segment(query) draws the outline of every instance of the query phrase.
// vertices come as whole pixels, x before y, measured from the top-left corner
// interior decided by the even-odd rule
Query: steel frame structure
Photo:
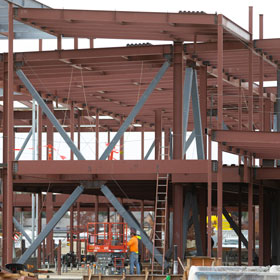
[[[263,39],[263,17],[260,15],[260,40],[253,40],[253,25],[252,8],[249,9],[249,32],[222,15],[186,12],[176,13],[152,13],[101,11],[54,10],[47,7],[34,9],[21,7],[8,3],[8,29],[9,53],[1,55],[1,66],[0,81],[3,88],[2,106],[0,116],[3,124],[0,128],[3,133],[3,167],[2,171],[3,189],[3,265],[12,261],[13,210],[17,205],[13,203],[13,191],[70,193],[82,183],[85,187],[84,192],[91,195],[100,195],[100,188],[104,183],[116,197],[124,197],[117,184],[120,184],[130,199],[154,200],[156,173],[170,174],[171,182],[169,201],[169,208],[173,213],[173,245],[178,245],[178,256],[183,259],[183,245],[186,234],[187,210],[190,205],[185,205],[184,215],[183,198],[193,186],[196,191],[208,191],[197,208],[197,197],[190,194],[186,202],[196,207],[193,216],[200,251],[211,256],[211,246],[210,223],[206,226],[206,214],[210,222],[212,213],[216,211],[218,218],[218,243],[217,256],[222,258],[222,212],[228,207],[246,208],[249,217],[248,234],[248,264],[253,265],[254,239],[254,205],[258,205],[260,210],[259,249],[259,265],[268,265],[272,256],[273,263],[279,264],[280,254],[276,249],[280,244],[272,234],[272,241],[270,235],[271,229],[280,229],[279,208],[270,205],[269,200],[279,201],[279,183],[280,177],[278,167],[280,137],[279,104],[280,85],[279,64],[280,58],[279,45],[280,39]],[[39,52],[13,53],[14,22],[18,22],[57,37],[57,51],[42,51],[42,40]],[[15,133],[30,132],[32,99],[35,95],[45,115],[39,114],[39,153],[37,161],[14,160]],[[70,146],[70,161],[43,160],[42,153],[42,134],[47,133],[47,145],[53,145],[54,126]],[[94,48],[93,38],[161,40],[172,42],[165,45],[136,45],[112,48]],[[141,160],[125,160],[123,153],[125,148],[124,133],[127,129],[133,132],[141,132]],[[95,132],[95,158],[88,160],[80,153],[82,132]],[[100,132],[118,132],[100,158]],[[224,151],[239,156],[239,166],[223,166],[222,157]],[[198,160],[185,159],[186,151],[195,136],[198,147]],[[144,151],[144,132],[156,132],[155,141],[145,157]],[[111,161],[105,159],[120,140],[122,153],[119,160]],[[62,36],[75,38],[75,50],[62,50]],[[171,156],[161,157],[162,130],[164,134],[165,146],[171,146]],[[78,50],[78,38],[90,38],[90,49]],[[217,163],[212,161],[212,141],[218,142]],[[264,88],[264,81],[277,81],[277,87]],[[28,107],[20,111],[13,107],[14,100]],[[275,132],[271,131],[273,114],[277,120]],[[155,160],[147,160],[152,151],[155,146]],[[186,131],[193,131],[186,143]],[[74,145],[74,134],[78,134],[78,144]],[[260,165],[255,167],[255,159],[260,159]],[[73,207],[70,222],[73,227]],[[144,87],[148,89],[138,98]],[[276,213],[270,218],[270,210]],[[47,236],[43,235],[37,245]]]

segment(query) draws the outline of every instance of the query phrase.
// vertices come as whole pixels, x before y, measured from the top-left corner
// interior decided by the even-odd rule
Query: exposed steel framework
[[[183,259],[183,212],[184,194],[192,189],[199,194],[200,230],[203,253],[211,256],[211,239],[209,225],[207,239],[206,216],[210,217],[215,212],[218,216],[218,257],[222,257],[222,217],[223,207],[236,207],[240,212],[245,208],[249,218],[248,249],[248,264],[253,265],[254,247],[254,206],[258,204],[260,213],[259,235],[259,265],[280,264],[280,243],[271,233],[273,228],[280,229],[280,211],[275,205],[279,199],[279,183],[280,177],[278,167],[280,136],[279,83],[280,39],[263,39],[263,17],[260,15],[260,40],[253,40],[252,28],[253,24],[252,8],[249,9],[249,32],[222,15],[199,13],[151,13],[104,11],[37,9],[15,7],[9,3],[9,52],[1,56],[1,70],[0,77],[4,93],[2,99],[4,103],[1,112],[3,139],[3,225],[3,264],[12,261],[13,206],[13,191],[71,193],[80,182],[96,182],[96,186],[85,188],[85,193],[99,195],[99,182],[105,182],[116,196],[145,200],[155,200],[155,183],[157,174],[170,174],[169,209],[173,211],[173,244],[178,245],[178,256]],[[78,134],[78,149],[82,132],[95,132],[95,158],[87,160],[75,160],[72,152],[69,160],[61,161],[42,158],[42,134],[46,132],[47,144],[53,146],[54,127],[45,116],[39,113],[39,145],[38,160],[24,160],[14,161],[14,133],[29,132],[32,119],[32,98],[20,79],[15,74],[15,69],[21,69],[36,90],[48,105],[56,118],[74,141],[74,134]],[[126,160],[124,156],[125,142],[121,134],[120,160],[100,160],[99,133],[108,131],[108,144],[111,140],[109,132],[118,132],[143,94],[167,60],[170,65],[139,112],[127,128],[132,132],[141,132],[141,160]],[[185,159],[184,144],[184,82],[185,70],[189,66],[197,71],[200,109],[197,113],[191,105],[186,129],[191,132],[195,127],[195,114],[200,114],[201,120],[205,159],[195,160]],[[39,52],[13,53],[13,19],[57,37],[57,51],[42,51],[42,40]],[[171,44],[157,45],[149,44],[110,48],[94,48],[94,38],[160,40],[171,41]],[[144,161],[144,134],[148,131],[155,132],[155,160]],[[222,152],[228,152],[239,156],[239,166],[223,166]],[[75,50],[63,50],[62,37],[75,37]],[[171,156],[160,157],[162,142],[161,135],[164,131],[164,147],[172,145]],[[78,49],[78,38],[90,38],[90,49]],[[218,142],[217,165],[212,161],[211,140]],[[13,109],[13,101],[18,101],[28,107],[24,110]],[[264,87],[265,81],[278,81],[278,87]],[[259,167],[254,166],[259,158]],[[102,116],[111,117],[105,120]]]

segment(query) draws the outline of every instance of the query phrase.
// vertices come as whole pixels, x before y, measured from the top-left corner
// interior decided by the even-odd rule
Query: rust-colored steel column
[[[61,240],[59,240],[59,244],[57,250],[57,274],[60,275],[61,275],[61,249],[62,243],[61,245]]]
[[[96,111],[96,123],[95,132],[96,148],[95,146],[96,154],[96,160],[100,159],[99,158],[99,113],[97,108]]]
[[[46,248],[45,243],[46,245],[46,241],[45,238],[42,244],[42,253],[43,263],[45,266],[46,260]]]
[[[74,37],[74,48],[75,50],[78,49],[78,38],[76,37]]]
[[[71,102],[70,115],[70,136],[72,141],[74,142],[74,131],[75,127],[74,118],[74,106],[73,102]],[[72,150],[70,148],[70,159],[72,160],[74,159],[74,155]]]
[[[264,101],[264,131],[270,131],[271,129],[271,117],[272,113],[271,110],[272,104],[269,98],[266,98]]]
[[[90,48],[94,48],[94,39],[92,38],[89,39],[90,44]]]
[[[141,135],[141,160],[144,160],[144,143],[145,139],[144,137],[145,129],[144,124],[142,124]]]
[[[42,160],[42,140],[43,124],[43,117],[42,110],[39,105],[37,108],[39,110],[38,117],[38,160]]]
[[[38,40],[38,45],[39,51],[42,51],[43,49],[43,40],[41,39]]]
[[[77,132],[78,138],[77,136],[78,140],[77,138],[78,143],[77,144],[79,151],[81,147],[81,113],[79,110],[78,113],[77,118],[78,116],[77,125],[78,123]]]
[[[140,201],[141,205],[141,218],[140,220],[142,229],[144,229],[144,220],[145,216],[144,209],[144,200],[142,200]],[[143,243],[143,241],[141,244],[142,248],[141,252],[142,252],[141,256],[141,260],[142,262],[144,261],[144,257],[145,249]]]
[[[164,152],[165,156],[164,154],[164,159],[166,160],[170,159],[170,130],[167,126],[164,130]]]
[[[241,266],[242,250],[241,236],[242,224],[242,186],[240,183],[239,188],[239,193],[238,210],[238,243],[238,265]]]
[[[250,164],[250,168],[251,166],[249,173],[250,174],[248,188],[248,266],[252,266],[253,264],[253,229],[254,231],[253,222],[253,183],[252,165],[252,157],[250,156],[249,160]]]
[[[95,196],[95,222],[99,222],[99,197],[97,196]]]
[[[161,155],[162,137],[162,111],[163,110],[159,109],[155,111],[155,160],[159,160],[161,159]]]
[[[50,223],[49,222],[53,216],[53,194],[49,192],[46,195],[46,223]],[[53,230],[47,237],[47,241],[46,248],[47,258],[50,259],[51,263],[52,265],[53,263],[53,261],[51,257],[52,248],[53,236]]]
[[[183,127],[183,68],[184,64],[183,55],[183,44],[180,42],[174,42],[173,57],[173,133],[174,131],[173,159],[182,159],[183,149],[183,135],[182,131]],[[184,253],[182,249],[183,247],[183,227],[182,223],[183,219],[183,188],[181,184],[173,184],[172,188],[173,202],[173,245],[178,245],[178,257],[183,260]],[[182,269],[180,267],[179,271]]]
[[[222,258],[222,240],[223,236],[222,231],[222,219],[223,199],[223,172],[222,153],[222,144],[220,143],[218,143],[218,164],[217,183],[217,206],[218,226],[218,241],[217,256],[218,258]]]
[[[47,160],[53,160],[53,141],[53,126],[51,122],[50,122],[48,118],[46,118],[47,132],[47,148],[46,146],[47,152]],[[50,110],[53,111],[53,105],[52,101],[47,101],[47,104]]]
[[[203,255],[206,256],[207,254],[206,242],[207,240],[207,231],[206,227],[207,227],[206,221],[207,213],[207,197],[206,199],[207,194],[207,190],[203,188],[198,190],[199,198],[199,210],[200,228],[202,244]]]
[[[260,65],[259,74],[259,115],[260,127],[260,131],[263,131],[264,129],[264,115],[263,111],[264,109],[263,90],[264,72],[264,62],[262,56],[260,56],[259,61]],[[263,16],[261,13],[259,16],[259,39],[263,39]]]
[[[241,80],[239,81],[238,96],[238,130],[242,130],[242,103],[243,105],[242,98],[242,91],[243,89],[241,87]]]
[[[14,64],[13,57],[13,41],[14,37],[13,30],[13,4],[9,2],[8,13],[8,19],[9,23],[8,32],[8,65],[5,63],[3,63],[4,67],[4,111],[4,119],[3,126],[4,124],[3,151],[3,163],[8,165],[7,166],[3,173],[3,222],[2,220],[3,231],[2,246],[3,244],[2,259],[2,265],[12,262],[13,244],[13,188],[12,165],[14,157],[14,151],[13,153],[14,143],[14,134],[13,130],[14,126],[13,105],[13,89],[14,83],[13,68]]]
[[[217,76],[218,84],[218,100],[217,104],[218,118],[218,129],[223,129],[223,27],[222,23],[223,15],[219,14],[218,17],[218,47],[217,51],[218,71],[218,78]]]
[[[73,242],[73,238],[74,222],[74,206],[71,206],[70,211],[70,252],[73,252],[74,250]]]
[[[57,50],[61,50],[62,48],[62,39],[61,35],[58,35],[57,38]]]
[[[78,202],[77,205],[77,242],[76,244],[77,258],[79,264],[81,260],[81,248],[80,235],[81,219],[80,202]]]
[[[39,193],[38,196],[38,218],[37,216],[38,220],[38,235],[41,232],[42,228],[42,193]],[[41,268],[41,263],[42,261],[41,256],[42,252],[41,247],[41,243],[40,246],[38,248],[37,266],[39,268]]]
[[[271,219],[271,200],[272,202],[271,194],[266,191],[267,192],[264,192],[264,235],[264,265],[271,265]]]
[[[120,139],[120,160],[124,160],[124,134]],[[122,125],[124,121],[124,117],[121,117],[120,127]]]
[[[212,233],[212,226],[211,222],[212,212],[212,151],[211,138],[212,140],[211,134],[211,130],[208,134],[208,192],[207,215],[208,219],[207,238],[207,256],[210,257],[212,256],[212,247],[211,243],[212,241],[211,237]]]
[[[262,266],[264,265],[264,188],[261,181],[259,188],[259,264],[257,265]]]
[[[200,83],[199,87],[200,93],[200,106],[201,120],[203,137],[204,149],[204,153],[206,156],[207,152],[207,137],[205,131],[205,130],[207,126],[207,66],[203,67],[200,67],[199,70],[199,78]]]
[[[248,84],[249,82],[248,89],[248,126],[249,130],[253,130],[253,54],[252,52],[253,44],[252,40],[253,36],[253,8],[251,5],[249,8],[249,23],[250,41],[248,51]]]

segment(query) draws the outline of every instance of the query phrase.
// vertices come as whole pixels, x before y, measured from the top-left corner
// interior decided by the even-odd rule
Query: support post
[[[183,90],[183,66],[184,62],[183,57],[184,51],[182,42],[174,42],[173,55],[173,141],[173,159],[182,159],[183,155]],[[176,245],[178,246],[178,257],[183,260],[183,228],[182,224],[183,218],[183,188],[182,184],[177,183],[173,185],[172,195],[173,213],[173,246]]]
[[[97,161],[99,158],[99,112],[97,108],[96,111],[96,119],[95,126],[96,124],[95,129],[95,136],[96,144],[95,142],[96,159]]]
[[[192,198],[191,192],[187,191],[185,195],[184,205],[183,214],[183,252],[185,255],[187,239],[188,231],[189,218],[191,206],[191,196]]]
[[[51,220],[53,217],[53,194],[50,192],[49,191],[46,195],[46,206],[47,204],[46,211],[46,223],[48,224]],[[46,248],[47,258],[50,259],[50,264],[53,264],[51,259],[50,258],[52,250],[52,244],[53,236],[53,232],[51,231],[48,235],[46,239]]]
[[[74,143],[74,133],[75,129],[74,114],[74,106],[73,102],[71,102],[70,113],[70,136],[73,143]],[[72,150],[70,150],[70,160],[73,160],[74,159],[74,155]]]
[[[205,130],[207,127],[207,65],[203,67],[200,67],[199,70],[199,79],[200,83],[199,87],[200,91],[200,110],[202,129],[203,137],[204,155],[208,154],[207,153],[207,137],[205,131]]]
[[[170,62],[169,60],[164,63],[156,76],[150,84],[139,100],[135,107],[132,110],[112,140],[102,155],[101,154],[100,160],[105,160],[109,155],[126,130],[143,106],[148,98],[151,94],[158,83],[169,67],[170,66]]]
[[[69,209],[72,206],[82,193],[84,189],[82,186],[78,186],[70,196],[56,213],[51,220],[45,227],[32,244],[25,252],[20,258],[17,262],[17,263],[24,264],[35,251],[37,248],[46,237],[53,229],[56,225]]]
[[[264,129],[264,112],[263,114],[264,106],[263,90],[264,72],[264,61],[262,56],[260,56],[259,61],[259,102],[259,115],[260,127],[260,131],[263,131]],[[263,16],[261,13],[259,16],[259,39],[263,39]]]
[[[223,129],[223,22],[222,24],[223,19],[223,15],[219,13],[218,18],[218,51],[217,49],[218,55],[218,78],[217,76],[218,84],[218,103],[217,107],[218,111],[218,126],[217,124],[218,129]]]
[[[162,157],[162,110],[159,109],[155,111],[155,160],[160,160],[162,159],[161,155]]]
[[[251,155],[249,159],[250,161],[250,168],[251,166],[250,173],[248,188],[248,266],[252,266],[253,264],[253,234],[254,236],[253,231],[254,227],[253,226],[253,185],[252,166],[252,158]]]
[[[15,72],[28,90],[32,96],[37,102],[42,109],[42,110],[60,134],[61,136],[79,160],[85,160],[84,156],[81,153],[77,148],[68,135],[59,123],[52,112],[50,111],[48,107],[39,94],[25,75],[22,70],[19,69]]]
[[[13,47],[14,32],[13,27],[13,4],[9,2],[8,5],[8,23],[9,21],[8,30],[8,64],[3,63],[4,67],[3,83],[4,85],[4,120],[3,124],[4,128],[3,153],[3,163],[8,165],[4,171],[3,178],[3,218],[2,225],[6,225],[3,229],[3,237],[2,265],[12,262],[13,246],[13,176],[12,165],[14,157],[13,149],[14,147],[14,133],[13,128],[14,128],[13,105],[14,79],[13,72],[14,74]]]
[[[264,264],[264,188],[261,181],[259,188],[259,266],[263,266]]]
[[[212,231],[212,225],[211,221],[212,215],[212,143],[211,139],[212,139],[211,135],[211,131],[209,131],[208,134],[208,192],[207,215],[208,219],[207,238],[207,256],[210,257],[212,256]]]
[[[248,125],[249,131],[252,131],[253,129],[253,55],[252,51],[253,47],[253,8],[251,5],[249,8],[249,27],[250,39],[248,51],[248,76],[249,74],[248,81],[248,91],[249,89],[248,96]]]
[[[223,198],[223,175],[222,156],[222,144],[220,143],[218,143],[218,165],[217,184],[217,206],[218,226],[218,240],[217,257],[222,259],[222,240],[223,236],[222,231],[222,218]]]
[[[144,143],[145,139],[144,137],[145,133],[145,129],[144,124],[142,124],[141,135],[141,160],[144,160],[144,147],[145,147]]]

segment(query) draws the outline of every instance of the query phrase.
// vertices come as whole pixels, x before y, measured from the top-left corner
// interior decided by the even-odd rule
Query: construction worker
[[[131,236],[131,238],[128,242],[127,244],[129,248],[130,256],[130,274],[134,274],[134,264],[136,267],[136,273],[139,274],[140,274],[140,266],[138,260],[138,239],[136,235],[136,231],[135,228],[131,228],[130,232]]]
[[[142,252],[142,239],[139,232],[137,230],[136,236],[138,240],[138,263],[139,261],[140,273],[142,270],[141,258]]]

